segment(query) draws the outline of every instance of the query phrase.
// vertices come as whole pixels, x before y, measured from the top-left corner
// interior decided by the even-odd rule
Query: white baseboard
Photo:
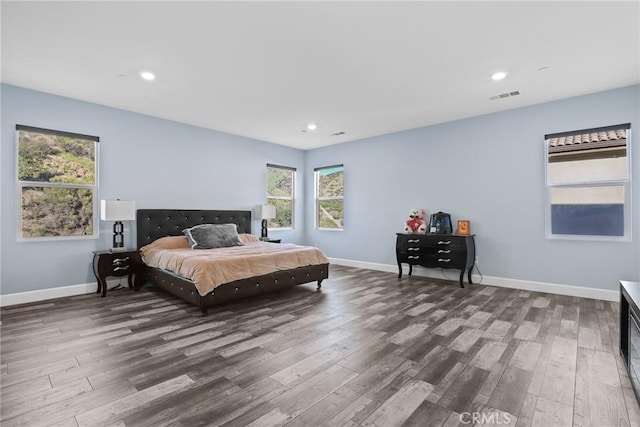
[[[568,285],[505,278],[488,276],[484,276],[482,285],[487,285],[532,291],[610,301],[619,301],[619,292],[617,291]],[[97,283],[89,283],[39,290],[2,295],[0,295],[0,307],[47,300],[57,298],[95,293],[97,289]],[[399,272],[397,266],[385,264],[334,258],[329,258],[330,263],[346,266],[395,273]],[[450,274],[446,274],[444,270],[415,267],[412,273],[419,276],[453,280],[457,281],[459,275],[452,270]],[[118,279],[106,281],[109,289],[118,283]],[[480,281],[480,276],[475,274],[471,277],[476,283]],[[403,265],[403,271],[408,273],[408,267]]]
[[[42,301],[57,298],[96,293],[97,289],[97,282],[74,285],[31,291],[0,295],[0,307]],[[107,281],[107,287],[110,288],[116,285],[120,281],[112,279]]]
[[[346,259],[332,258],[328,257],[330,264],[335,264],[345,266],[367,269],[396,273],[398,272],[398,267],[394,265],[390,265],[384,264],[359,261],[350,260]]]
[[[618,291],[569,285],[549,283],[543,282],[529,281],[488,276],[484,276],[485,284],[495,286],[539,292],[543,292],[561,295],[571,296],[616,302],[620,301],[620,292]],[[474,281],[479,280],[481,276],[473,275]]]
[[[486,285],[531,291],[550,293],[554,294],[618,302],[620,297],[619,291],[560,284],[504,278],[489,276],[483,276],[482,281],[482,285]],[[398,265],[392,265],[351,260],[335,258],[329,258],[330,263],[340,265],[394,273],[398,272]],[[413,274],[419,276],[453,280],[459,280],[459,273],[453,273],[457,270],[451,270],[431,269],[418,267],[414,267]],[[476,284],[480,281],[480,275],[474,274],[471,276]],[[408,272],[408,266],[403,265],[403,272]]]

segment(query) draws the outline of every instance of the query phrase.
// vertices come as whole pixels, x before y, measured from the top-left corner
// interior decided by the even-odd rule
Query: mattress
[[[239,246],[211,249],[191,249],[187,247],[186,238],[182,242],[181,237],[168,237],[159,239],[141,249],[141,256],[144,263],[151,267],[167,270],[192,281],[200,295],[204,296],[211,292],[220,285],[234,281],[300,267],[314,265],[327,264],[328,260],[324,253],[318,248],[291,244],[279,244],[257,241],[251,241]]]

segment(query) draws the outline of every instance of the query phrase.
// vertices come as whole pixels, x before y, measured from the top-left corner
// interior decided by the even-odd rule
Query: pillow
[[[255,235],[246,233],[241,233],[243,234],[239,234],[239,238],[242,243],[244,244],[249,243],[261,241],[259,237]]]
[[[208,249],[224,247],[240,246],[243,245],[238,236],[236,224],[202,224],[183,230],[187,238],[192,249]]]
[[[167,249],[188,248],[186,236],[167,236],[158,239],[146,246],[152,246],[158,249]]]
[[[169,249],[188,248],[188,239],[184,236],[167,236],[158,239],[151,243],[140,248],[140,250],[143,255],[147,249]]]

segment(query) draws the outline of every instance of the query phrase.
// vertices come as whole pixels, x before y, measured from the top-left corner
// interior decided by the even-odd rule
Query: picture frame
[[[470,221],[468,220],[459,220],[457,224],[457,234],[459,235],[468,236],[470,233]]]

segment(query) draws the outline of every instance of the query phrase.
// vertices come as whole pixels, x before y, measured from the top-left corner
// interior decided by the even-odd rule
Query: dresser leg
[[[399,271],[398,278],[399,280],[402,276],[402,266],[400,262],[398,262],[398,267]]]
[[[104,297],[106,296],[107,288],[107,284],[106,279],[101,279],[103,278],[99,279],[98,278],[100,285],[101,283],[101,296]]]
[[[464,288],[464,284],[463,282],[465,270],[463,269],[462,268],[460,275],[460,287],[463,288]]]
[[[472,279],[472,273],[473,267],[471,267],[468,272],[468,280],[469,284],[473,284]]]
[[[98,267],[99,257],[96,253],[94,253],[92,265],[92,269],[95,277],[97,281],[97,291],[96,293],[100,294],[102,290],[101,287],[102,283],[101,283],[97,268]]]
[[[409,271],[408,275],[410,276],[412,275],[413,265],[411,264],[409,264]]]

